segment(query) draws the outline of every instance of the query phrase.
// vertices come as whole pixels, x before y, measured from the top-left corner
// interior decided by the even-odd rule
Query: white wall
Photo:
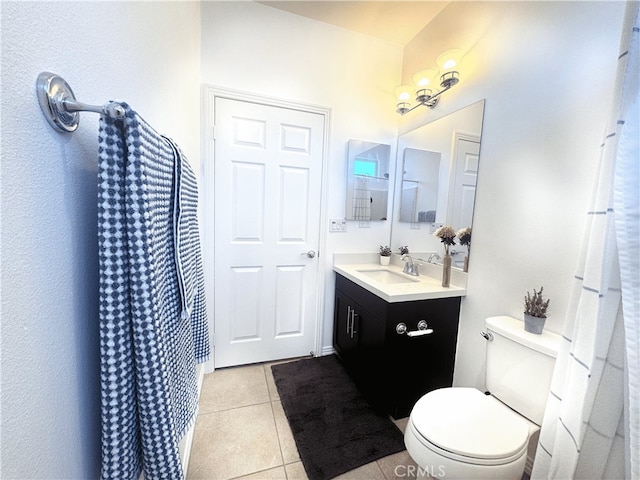
[[[161,132],[175,138],[197,169],[199,162],[200,137],[199,112],[200,28],[198,3],[132,2],[2,2],[2,159],[1,163],[2,321],[1,461],[0,478],[84,479],[99,478],[100,448],[97,217],[96,207],[98,114],[82,113],[79,130],[71,136],[52,131],[40,112],[34,88],[37,75],[45,69],[61,74],[69,82],[79,100],[100,105],[110,99],[125,100]]]
[[[397,120],[394,110],[393,90],[400,80],[402,52],[400,47],[360,34],[251,2],[203,2],[202,7],[202,82],[207,84],[332,108],[330,139],[327,210],[328,218],[344,218],[346,201],[346,153],[348,139],[353,139],[384,143],[395,142]],[[359,228],[358,222],[348,222],[348,233],[327,233],[329,224],[321,226],[327,236],[327,249],[321,252],[320,260],[326,273],[323,346],[331,347],[332,343],[334,280],[332,270],[333,252],[376,252],[380,245],[389,243],[390,222],[371,222],[370,228]]]
[[[486,316],[500,314],[520,315],[523,291],[543,284],[552,299],[549,327],[558,331],[563,320],[586,211],[607,110],[608,88],[613,79],[623,8],[619,2],[453,2],[405,51],[404,66],[400,47],[250,2],[169,2],[2,3],[2,161],[1,165],[2,317],[2,478],[96,478],[99,466],[99,405],[97,313],[96,186],[97,115],[83,114],[80,130],[70,137],[53,132],[42,117],[33,92],[37,74],[47,69],[64,75],[80,100],[95,104],[117,98],[129,101],[150,123],[179,142],[197,169],[199,160],[199,83],[204,83],[332,107],[327,217],[343,218],[345,202],[346,145],[349,138],[393,143],[398,119],[394,111],[393,88],[423,66],[425,60],[454,44],[470,51],[464,62],[463,82],[444,97],[438,108],[441,115],[486,97],[486,104],[468,297],[463,301],[456,383],[482,386],[484,343],[478,333]],[[327,249],[321,258],[327,275],[325,305],[333,305],[332,252],[371,252],[389,241],[390,222],[371,223],[371,229],[360,229],[351,221],[348,234],[327,234]],[[436,113],[422,109],[402,118],[401,133],[423,123]],[[325,325],[332,325],[332,308],[325,309]],[[331,345],[331,328],[325,328],[324,345]]]
[[[581,240],[609,105],[611,86],[614,80],[624,6],[623,2],[577,2],[453,2],[406,47],[403,67],[405,80],[443,49],[458,47],[468,51],[461,66],[461,83],[443,96],[438,108],[447,113],[485,97],[486,101],[469,273],[468,294],[462,305],[455,383],[483,387],[485,342],[479,334],[486,316],[507,314],[518,318],[522,317],[522,298],[526,291],[543,286],[551,301],[547,328],[561,332],[568,304],[570,288]],[[405,131],[429,119],[436,111],[405,117],[400,131]]]
[[[343,218],[345,205],[345,147],[349,138],[393,143],[398,121],[400,134],[484,98],[486,103],[468,296],[463,302],[455,383],[483,386],[484,342],[479,334],[486,316],[501,314],[521,316],[524,292],[542,284],[552,300],[548,328],[560,331],[566,312],[571,278],[575,266],[607,109],[608,87],[613,80],[624,2],[569,2],[453,2],[405,47],[400,65],[397,46],[257,4],[242,2],[205,2],[202,7],[202,78],[204,83],[332,107],[332,123],[329,180],[328,218]],[[462,82],[444,96],[436,110],[419,109],[399,119],[394,110],[392,91],[400,83],[409,83],[412,74],[452,46],[467,51],[461,70]],[[370,252],[390,239],[390,222],[371,223],[371,229],[360,229],[357,222],[349,222],[347,234],[328,234],[327,250],[322,255],[326,273],[324,346],[330,346],[333,296],[332,253],[337,252]]]

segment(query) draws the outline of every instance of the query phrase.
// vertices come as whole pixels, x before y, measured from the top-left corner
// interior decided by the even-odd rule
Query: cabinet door
[[[345,363],[349,363],[353,357],[358,345],[359,315],[355,314],[358,307],[355,301],[340,291],[336,289],[335,298],[334,337],[334,346]]]
[[[352,379],[371,406],[381,413],[386,412],[388,403],[382,375],[383,366],[385,330],[386,323],[385,319],[373,314],[363,307],[361,303],[357,302],[340,290],[336,290],[335,304],[334,341],[334,346]],[[367,298],[358,291],[354,291],[359,300],[366,302]]]
[[[393,305],[387,328],[387,345],[389,352],[393,352],[393,367],[389,373],[392,379],[393,389],[396,393],[396,400],[392,414],[396,418],[408,415],[415,402],[428,391],[452,385],[457,337],[460,298],[451,298],[412,302],[405,302]],[[427,335],[410,337],[405,334],[400,335],[396,333],[396,324],[400,321],[406,324],[408,331],[417,330],[419,320],[426,320],[429,329],[434,331]]]

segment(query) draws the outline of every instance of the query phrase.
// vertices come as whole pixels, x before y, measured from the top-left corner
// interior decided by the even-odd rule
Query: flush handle
[[[491,332],[484,332],[484,331],[479,333],[488,341],[493,341],[493,336]]]

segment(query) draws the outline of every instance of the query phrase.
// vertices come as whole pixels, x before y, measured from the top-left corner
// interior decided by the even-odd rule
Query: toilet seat
[[[498,400],[473,388],[452,387],[435,390],[425,395],[415,404],[410,417],[410,427],[423,445],[438,454],[453,460],[479,465],[500,465],[512,462],[526,454],[529,435],[529,422]]]

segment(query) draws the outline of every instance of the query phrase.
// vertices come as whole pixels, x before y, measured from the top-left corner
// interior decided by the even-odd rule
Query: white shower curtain
[[[564,479],[618,478],[639,479],[640,433],[640,361],[639,357],[640,329],[640,155],[638,149],[638,34],[638,2],[631,2],[627,5],[613,106],[602,148],[598,180],[581,253],[562,343],[557,360],[532,474],[533,479],[545,478]]]
[[[628,380],[627,387],[627,446],[629,454],[626,477],[633,480],[640,480],[640,146],[640,104],[639,100],[640,54],[640,15],[638,11],[638,2],[635,2],[635,19],[632,30],[632,36],[628,52],[628,62],[623,95],[623,108],[628,108],[624,115],[625,123],[621,135],[614,182],[614,196],[615,224],[619,255],[622,293],[622,309],[624,313]]]

